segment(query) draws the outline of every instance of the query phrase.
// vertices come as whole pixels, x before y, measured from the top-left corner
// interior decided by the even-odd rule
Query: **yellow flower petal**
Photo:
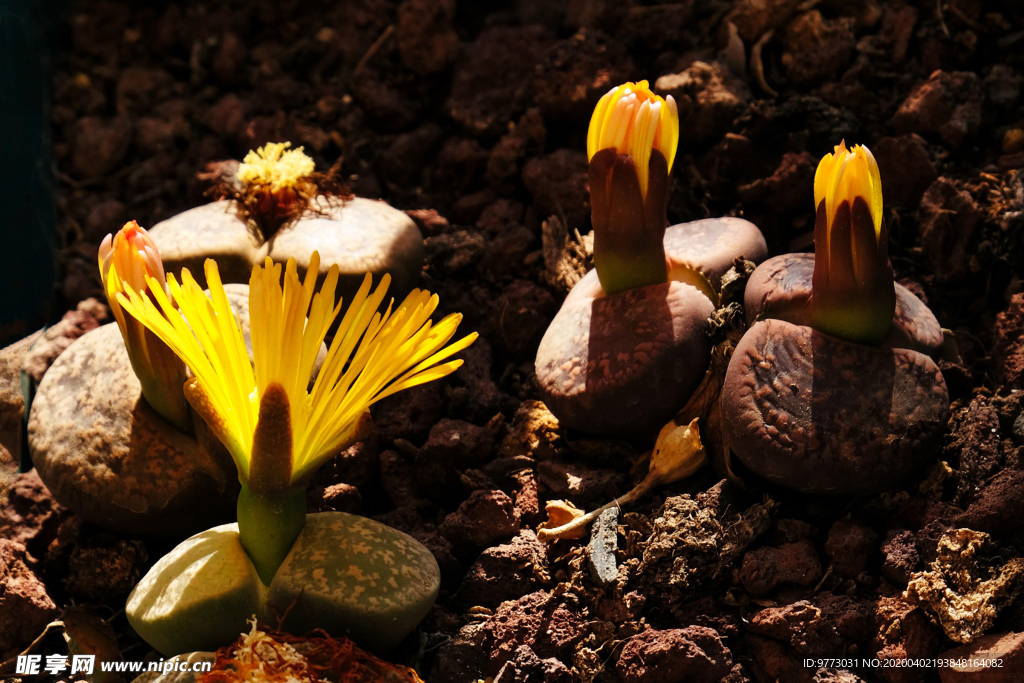
[[[869,149],[862,145],[856,145],[849,151],[842,141],[835,149],[834,154],[826,154],[820,161],[815,174],[814,185],[815,211],[824,199],[826,206],[827,230],[829,234],[836,211],[843,201],[850,201],[851,207],[856,197],[861,197],[868,206],[875,228],[876,238],[880,236],[883,210],[883,202],[880,175],[877,163]]]
[[[462,365],[460,360],[442,362],[475,341],[475,333],[446,347],[462,317],[452,314],[434,326],[429,319],[439,304],[436,295],[414,289],[396,309],[391,305],[379,312],[391,278],[386,274],[371,294],[372,277],[368,274],[349,304],[311,391],[308,385],[320,347],[343,305],[334,303],[339,271],[332,265],[323,285],[316,290],[319,256],[314,252],[304,278],[300,280],[294,260],[283,268],[269,260],[252,270],[249,301],[253,362],[250,366],[241,330],[225,294],[215,261],[205,263],[210,295],[204,293],[186,269],[180,285],[171,275],[168,288],[181,310],[176,310],[164,292],[129,292],[117,295],[125,310],[163,339],[192,370],[196,379],[186,394],[231,452],[243,477],[247,476],[261,395],[271,385],[279,385],[287,392],[293,452],[288,455],[293,463],[292,482],[302,481],[347,443],[373,403],[400,390],[445,376]]]
[[[642,193],[646,196],[649,172],[648,168],[652,150],[657,149],[665,158],[670,172],[674,163],[679,137],[678,108],[672,96],[664,99],[652,92],[646,80],[635,83],[626,83],[611,90],[600,99],[593,113],[588,130],[587,144],[588,160],[603,149],[614,148],[618,153],[631,155],[636,166]]]

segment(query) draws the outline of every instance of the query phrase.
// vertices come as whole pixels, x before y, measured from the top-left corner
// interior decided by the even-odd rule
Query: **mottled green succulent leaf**
[[[167,656],[194,650],[214,650],[235,641],[253,615],[265,623],[277,625],[278,617],[287,614],[283,629],[300,635],[319,628],[334,636],[349,636],[361,647],[381,654],[394,647],[424,618],[437,597],[441,575],[433,555],[413,538],[372,520],[344,513],[330,512],[307,515],[305,526],[267,589],[240,543],[237,524],[223,525],[189,538],[161,559],[133,590],[125,610],[131,624],[143,639]]]
[[[284,624],[286,630],[298,634],[320,627],[335,637],[348,636],[363,648],[380,653],[391,649],[423,619],[436,599],[440,583],[440,571],[432,554],[410,536],[372,520],[339,511],[307,515],[307,523],[269,587],[268,602],[281,614],[290,609]]]

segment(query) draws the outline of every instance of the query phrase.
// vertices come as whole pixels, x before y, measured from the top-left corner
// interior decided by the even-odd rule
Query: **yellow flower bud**
[[[159,414],[183,431],[191,431],[190,410],[182,392],[186,377],[185,366],[175,353],[134,318],[125,316],[117,295],[127,291],[146,294],[155,286],[166,294],[167,287],[162,260],[159,251],[147,232],[134,221],[130,221],[115,235],[108,234],[101,243],[98,253],[99,269],[108,303],[117,322],[127,349],[132,367],[140,382],[144,398]]]
[[[870,150],[864,145],[854,145],[851,150],[847,150],[843,141],[834,148],[834,153],[825,155],[820,162],[815,174],[814,185],[815,208],[825,201],[827,226],[830,233],[835,214],[844,200],[852,207],[856,198],[861,197],[869,209],[877,240],[881,235],[883,203],[879,168]]]
[[[867,147],[858,145],[849,150],[842,141],[832,153],[824,156],[817,169],[814,182],[814,198],[816,210],[815,239],[815,263],[812,304],[816,329],[838,337],[860,343],[878,343],[884,338],[890,327],[895,306],[895,294],[892,269],[888,255],[888,237],[884,221],[881,181],[878,165]]]
[[[98,253],[100,271],[105,290],[107,289],[109,271],[113,267],[125,285],[136,291],[148,289],[147,277],[155,278],[166,290],[166,283],[162,261],[159,251],[145,229],[139,226],[136,221],[130,221],[115,235],[108,234],[101,243]],[[112,308],[117,306],[116,299],[109,302]]]
[[[649,89],[647,81],[620,85],[604,95],[598,103],[591,119],[588,135],[588,152],[595,267],[604,292],[612,294],[639,287],[666,282],[668,273],[663,246],[669,188],[669,177],[679,137],[677,107],[672,97],[662,98]]]
[[[610,148],[616,149],[618,154],[629,154],[636,165],[642,193],[646,197],[648,186],[648,166],[652,150],[658,150],[664,157],[671,172],[679,136],[678,109],[671,95],[664,99],[650,91],[647,80],[636,83],[629,82],[614,88],[604,95],[598,103],[592,116],[588,133],[588,161],[598,152]]]

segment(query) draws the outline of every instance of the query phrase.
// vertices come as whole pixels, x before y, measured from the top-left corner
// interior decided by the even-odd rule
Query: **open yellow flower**
[[[673,164],[679,137],[678,111],[673,97],[661,98],[649,89],[647,81],[622,84],[606,93],[598,103],[591,118],[587,144],[594,244],[594,263],[603,289],[607,295],[666,281],[668,273],[663,246],[669,186],[669,174]]]
[[[347,436],[373,403],[394,393],[448,375],[462,365],[462,360],[443,361],[473,343],[475,332],[446,347],[461,321],[461,314],[451,314],[435,325],[429,321],[439,302],[435,294],[416,289],[394,310],[378,311],[391,279],[386,273],[372,294],[369,273],[346,311],[311,391],[307,390],[319,349],[343,303],[334,304],[339,269],[332,266],[321,289],[314,293],[320,256],[314,251],[304,280],[299,279],[294,259],[288,262],[281,284],[282,267],[268,258],[264,266],[255,266],[249,284],[250,318],[254,368],[250,364],[242,332],[225,293],[215,261],[207,260],[205,270],[211,293],[208,297],[185,268],[180,285],[170,274],[169,286],[180,313],[160,289],[153,290],[153,298],[130,290],[118,297],[122,306],[166,342],[185,362],[195,375],[187,391],[190,401],[226,444],[244,478],[249,472],[261,404],[276,387],[284,391],[292,442],[290,483],[300,482],[345,445]]]
[[[129,221],[114,235],[108,234],[101,243],[98,253],[99,269],[107,300],[120,329],[134,371],[140,382],[144,398],[159,414],[183,431],[191,430],[190,412],[181,390],[186,377],[184,364],[170,348],[135,319],[126,318],[116,295],[125,290],[146,292],[152,287],[165,293],[167,287],[161,257],[159,251],[147,232],[134,221]]]
[[[871,343],[879,342],[888,332],[895,306],[895,294],[892,269],[888,255],[888,237],[884,220],[881,178],[877,163],[867,146],[857,145],[849,149],[842,142],[823,157],[816,171],[814,183],[814,198],[816,210],[815,239],[815,263],[812,304],[815,314],[815,326],[828,333],[853,341]]]
[[[316,469],[357,438],[371,404],[396,392],[449,375],[463,363],[449,358],[476,340],[475,332],[449,345],[462,316],[453,313],[434,325],[430,319],[438,304],[437,296],[415,289],[397,306],[380,310],[390,279],[386,274],[372,292],[369,273],[347,309],[311,389],[309,383],[319,351],[343,304],[334,302],[339,269],[332,265],[321,288],[315,292],[320,256],[314,251],[305,278],[300,279],[293,259],[283,268],[269,260],[253,269],[249,285],[249,306],[253,361],[251,366],[242,332],[225,293],[215,261],[207,260],[204,268],[211,293],[208,297],[186,268],[180,285],[171,274],[168,289],[180,309],[176,309],[154,278],[148,278],[152,295],[128,289],[117,297],[122,307],[161,338],[182,358],[195,375],[184,391],[190,403],[227,447],[237,466],[243,487],[239,502],[239,533],[263,580],[268,583],[304,522],[305,485]],[[278,536],[271,544],[267,534]]]

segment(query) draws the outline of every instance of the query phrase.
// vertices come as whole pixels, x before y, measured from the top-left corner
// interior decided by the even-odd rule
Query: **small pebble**
[[[607,587],[615,582],[618,572],[615,552],[617,545],[617,531],[619,511],[617,507],[613,507],[602,512],[593,526],[591,538],[588,548],[588,564],[592,578],[602,587]]]

